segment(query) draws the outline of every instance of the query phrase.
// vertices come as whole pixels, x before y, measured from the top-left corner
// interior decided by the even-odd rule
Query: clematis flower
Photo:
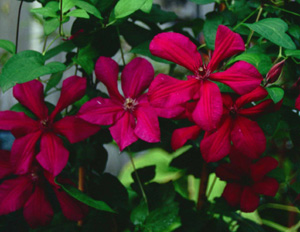
[[[142,58],[136,58],[126,65],[121,75],[122,89],[125,96],[120,95],[117,85],[119,66],[115,61],[107,57],[100,57],[96,63],[95,70],[96,76],[107,88],[110,98],[110,99],[99,97],[93,99],[83,105],[79,112],[79,117],[91,123],[102,125],[111,125],[110,130],[112,136],[121,150],[138,140],[138,138],[151,143],[160,141],[160,129],[157,115],[154,108],[150,106],[146,94],[141,94],[147,89],[154,77],[154,71],[152,65],[146,60]]]
[[[32,166],[31,170],[26,174],[18,176],[16,178],[4,180],[0,185],[0,215],[7,214],[23,208],[23,215],[28,224],[33,228],[49,224],[53,217],[54,213],[50,202],[46,193],[48,190],[48,185],[50,185],[55,194],[63,212],[64,216],[70,220],[77,221],[82,219],[88,213],[88,207],[70,196],[61,189],[61,187],[54,182],[54,178],[51,174],[44,172],[47,175],[44,175],[41,167],[36,166]],[[10,174],[12,174],[12,172],[3,175],[3,170],[8,170],[2,167],[10,167],[11,171],[13,169],[7,159],[9,152],[5,151],[6,156],[0,156],[0,168],[1,178]],[[66,179],[61,179],[62,182],[70,183],[70,181]],[[4,154],[2,150],[0,154]]]
[[[253,159],[257,159],[264,152],[266,145],[266,139],[264,133],[257,123],[257,122],[251,120],[253,117],[263,113],[274,103],[269,99],[263,101],[256,105],[246,108],[243,107],[251,102],[262,100],[269,94],[263,87],[258,87],[253,91],[240,97],[236,98],[229,94],[223,94],[223,115],[217,130],[206,132],[203,139],[200,144],[200,148],[203,158],[208,162],[216,162],[229,154],[231,147],[231,141],[234,148],[240,153]]]
[[[187,37],[178,33],[170,32],[161,33],[154,37],[150,44],[150,50],[153,55],[166,59],[182,66],[193,72],[193,75],[189,76],[187,81],[176,79],[164,74],[160,74],[155,78],[150,87],[148,93],[151,104],[156,107],[172,107],[188,101],[192,99],[199,99],[193,114],[194,121],[202,128],[207,131],[215,129],[222,115],[222,100],[221,93],[217,85],[213,81],[221,82],[231,87],[237,94],[245,94],[255,89],[261,82],[263,78],[254,66],[246,62],[242,61],[237,62],[224,72],[214,72],[218,67],[221,61],[245,50],[244,42],[239,34],[233,32],[225,26],[220,25],[217,30],[215,46],[215,50],[209,64],[204,64],[195,44],[190,41]]]
[[[60,173],[67,163],[69,154],[68,150],[63,145],[63,140],[57,135],[63,135],[72,143],[80,141],[96,133],[101,128],[84,121],[74,116],[67,116],[57,121],[55,118],[57,114],[71,104],[78,100],[84,95],[86,86],[86,79],[77,76],[73,76],[66,79],[63,83],[60,97],[56,106],[52,113],[48,115],[48,109],[44,101],[43,86],[39,81],[35,80],[22,84],[17,84],[13,89],[14,97],[24,106],[31,110],[37,118],[36,120],[29,117],[22,112],[6,111],[0,112],[0,129],[4,130],[8,130],[12,132],[16,138],[13,144],[11,152],[11,160],[16,167],[15,174],[24,174],[28,172],[32,163],[35,159],[39,162],[41,166],[55,176]],[[40,150],[35,157],[36,146],[40,140]]]
[[[222,195],[228,203],[230,205],[233,207],[239,207],[242,211],[247,212],[251,212],[255,210],[259,205],[259,194],[275,197],[277,190],[278,192],[279,185],[276,179],[272,178],[266,176],[266,174],[277,167],[278,163],[274,158],[270,157],[265,157],[260,159],[256,162],[252,164],[252,160],[246,157],[239,154],[235,151],[232,151],[230,155],[231,163],[221,164],[216,170],[216,175],[222,180],[226,181],[227,183]]]

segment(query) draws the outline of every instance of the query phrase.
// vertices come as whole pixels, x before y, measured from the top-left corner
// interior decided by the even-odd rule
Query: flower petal
[[[109,125],[114,123],[124,112],[123,106],[118,102],[115,102],[114,100],[98,97],[87,102],[83,105],[79,111],[78,116],[80,118],[90,123],[101,125]]]
[[[188,101],[192,99],[196,93],[196,92],[200,90],[200,82],[194,78],[189,80],[179,80],[164,74],[158,74],[151,84],[148,91],[149,101],[151,105],[162,108],[165,107],[172,107]]]
[[[213,73],[210,75],[210,79],[214,81],[217,81],[225,84],[232,88],[235,92],[242,95],[247,93],[253,90],[258,87],[263,79],[263,78],[256,68],[252,65],[248,63],[243,61],[238,61],[240,62],[237,62],[232,66],[230,68],[223,72],[219,72]]]
[[[39,130],[39,123],[26,115],[22,112],[7,111],[4,111],[0,112],[0,129],[5,130],[11,131],[15,136],[16,137],[20,137],[32,132]]]
[[[239,205],[242,193],[243,188],[244,187],[240,185],[235,183],[227,183],[227,185],[226,185],[222,195],[228,203],[230,206],[234,207],[238,205]]]
[[[33,80],[22,84],[18,84],[14,86],[13,90],[13,94],[16,99],[23,105],[25,106],[33,112],[39,119],[43,119],[47,117],[48,115],[48,108],[47,108],[45,103],[44,102],[44,96],[43,87],[42,83],[37,80]]]
[[[259,196],[255,193],[253,191],[250,187],[246,186],[245,186],[242,193],[241,198],[240,207],[243,212],[252,212],[257,209],[257,208],[259,205]]]
[[[236,100],[236,104],[238,108],[239,108],[251,102],[253,102],[263,100],[266,96],[267,98],[268,93],[266,89],[260,86],[259,86],[252,91],[248,93],[243,95]]]
[[[71,104],[77,101],[82,98],[85,93],[86,85],[86,79],[78,76],[71,76],[64,80],[62,85],[61,94],[56,106],[50,116],[51,119],[54,119],[57,113],[58,113]]]
[[[240,116],[235,119],[233,129],[231,134],[231,138],[233,143],[233,146],[241,153],[249,157],[250,158],[255,159],[259,158],[261,154],[265,151],[266,145],[266,139],[264,133],[257,123],[246,118],[242,116]]]
[[[201,95],[197,105],[193,113],[193,118],[196,124],[197,123],[204,131],[209,131],[216,128],[219,121],[220,121],[222,114],[223,108],[223,104],[222,100],[221,93],[218,86],[214,83],[210,81],[203,81],[203,82],[200,89]]]
[[[158,117],[167,118],[175,118],[185,113],[185,107],[184,107],[180,105],[176,106],[167,108],[163,107],[163,108],[156,107],[154,108],[158,116]]]
[[[234,181],[240,181],[242,176],[246,173],[242,170],[243,169],[238,168],[234,165],[231,163],[224,163],[217,167],[216,172],[216,174],[221,180],[233,182]]]
[[[130,145],[134,142],[138,140],[138,138],[135,134],[134,132],[135,124],[135,120],[133,116],[133,115],[128,112],[124,112],[126,113],[112,126],[109,129],[114,140],[115,140],[119,147],[121,151],[126,147]]]
[[[265,175],[278,166],[278,161],[275,159],[271,157],[263,157],[254,164],[252,164],[250,168],[251,170],[251,175],[254,181],[259,181],[263,179]]]
[[[155,56],[171,61],[184,67],[188,69],[193,72],[197,71],[200,66],[202,66],[202,60],[200,54],[197,49],[197,46],[192,42],[191,42],[189,38],[181,34],[172,32],[166,32],[158,34],[154,37],[150,44],[150,52]]]
[[[32,189],[33,187],[31,179],[27,176],[20,176],[20,177],[3,181],[0,186],[0,215],[2,215],[10,213],[15,211],[23,207],[23,206],[28,199],[32,193]]]
[[[279,184],[276,179],[268,177],[264,177],[260,182],[255,183],[252,187],[252,188],[256,193],[261,194],[268,196],[274,197],[276,194],[279,188]]]
[[[218,28],[216,36],[215,45],[215,49],[211,60],[208,65],[208,69],[212,71],[214,71],[218,66],[221,61],[236,54],[245,50],[245,46],[243,40],[239,34],[235,33],[225,26],[221,24]]]
[[[226,117],[220,126],[216,131],[209,133],[211,132],[206,132],[200,144],[200,147],[201,153],[203,157],[206,162],[215,162],[220,160],[224,157],[229,154],[231,145],[230,142],[231,122],[230,118]]]
[[[51,205],[47,199],[44,191],[41,187],[37,186],[36,186],[34,191],[24,206],[23,213],[25,219],[31,228],[35,228],[37,227],[46,225],[50,223],[53,217],[54,213],[52,209]]]
[[[154,70],[150,62],[143,58],[138,57],[138,58],[133,59],[130,63],[127,64],[122,72],[121,78],[122,88],[124,95],[127,99],[129,97],[133,99],[134,99],[138,97],[147,89],[154,78]]]
[[[154,109],[148,104],[144,104],[140,106],[139,106],[135,109],[134,113],[136,120],[136,125],[134,131],[135,135],[141,139],[150,143],[160,142],[160,129],[159,124],[158,117]]]
[[[198,125],[194,125],[194,126],[187,127],[174,130],[171,140],[171,145],[173,150],[176,150],[183,146],[188,140],[192,140],[196,139],[199,135],[201,131],[201,129]]]
[[[300,110],[300,94],[296,99],[295,108],[299,110]]]
[[[42,133],[41,131],[36,131],[38,132],[31,133],[23,137],[17,138],[14,142],[11,151],[11,160],[12,164],[15,168],[15,173],[18,174],[24,174],[28,172],[34,158],[36,150],[36,145]]]
[[[0,180],[8,175],[12,174],[14,169],[10,161],[10,151],[4,150],[0,150]]]
[[[72,143],[75,143],[83,140],[98,132],[100,130],[100,126],[89,123],[81,119],[76,116],[67,116],[53,124],[54,130],[63,135]]]
[[[42,135],[41,142],[40,151],[36,157],[36,158],[43,168],[45,169],[55,176],[57,176],[62,170],[66,165],[68,161],[69,153],[67,149],[63,146],[63,142],[62,141],[59,137],[52,133],[47,133]]]
[[[239,109],[238,112],[241,115],[251,117],[260,115],[267,112],[270,108],[272,106],[274,106],[274,104],[272,100],[270,99],[266,99],[268,100],[263,101],[256,105],[255,106],[243,109]]]
[[[118,79],[119,67],[117,63],[112,59],[108,57],[103,57],[102,55],[97,61],[95,65],[95,72],[97,79],[101,81],[107,88],[110,97],[112,98],[123,99],[123,98],[120,94],[118,88],[118,82],[117,84]]]

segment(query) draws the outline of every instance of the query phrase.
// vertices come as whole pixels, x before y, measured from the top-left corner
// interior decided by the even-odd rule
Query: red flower
[[[160,142],[160,130],[157,115],[154,108],[150,106],[146,94],[141,94],[147,89],[154,77],[154,71],[152,65],[146,60],[142,58],[134,58],[124,69],[121,76],[122,86],[124,97],[119,93],[117,84],[119,68],[117,63],[110,58],[104,57],[100,57],[96,63],[95,73],[97,78],[106,86],[110,96],[110,99],[99,97],[95,98],[83,105],[79,112],[79,117],[91,123],[102,125],[111,125],[110,130],[112,136],[120,148],[122,150],[134,142],[139,138],[148,142]]]
[[[207,131],[215,129],[222,115],[222,99],[220,91],[217,85],[213,81],[221,82],[229,86],[239,94],[244,94],[253,90],[261,83],[262,77],[255,67],[250,64],[240,60],[227,70],[223,72],[214,72],[218,67],[221,61],[245,49],[243,40],[238,34],[233,32],[225,26],[220,25],[217,32],[214,53],[208,65],[203,64],[201,56],[196,47],[188,38],[180,34],[171,32],[162,33],[155,36],[150,45],[150,50],[153,55],[163,58],[183,66],[193,72],[193,76],[188,76],[188,81],[179,80],[163,74],[159,74],[154,80],[151,85],[148,93],[151,104],[157,107],[172,107],[188,101],[192,99],[199,99],[198,103],[193,113],[194,121],[202,128]]]
[[[78,100],[84,95],[86,86],[86,80],[77,76],[72,76],[65,80],[62,87],[61,95],[55,108],[52,113],[48,116],[48,109],[44,101],[43,86],[39,81],[35,80],[22,84],[17,84],[13,90],[14,97],[23,105],[33,112],[38,119],[34,120],[21,112],[7,111],[0,112],[0,129],[6,130],[10,130],[16,138],[13,144],[11,154],[11,159],[16,169],[16,174],[23,174],[28,172],[35,156],[35,147],[40,139],[40,150],[36,157],[41,166],[55,176],[58,175],[65,166],[67,164],[69,153],[63,145],[62,139],[57,134],[65,136],[72,144],[85,139],[98,131],[99,127],[88,123],[74,116],[68,116],[58,121],[55,121],[55,116],[66,107]]]
[[[216,175],[227,183],[222,195],[231,206],[236,207],[240,206],[240,209],[245,212],[252,212],[258,207],[259,203],[259,194],[270,196],[275,196],[276,192],[278,191],[279,185],[276,179],[272,178],[266,176],[266,174],[277,167],[278,163],[274,158],[270,157],[265,157],[259,160],[255,163],[252,163],[250,159],[237,153],[236,150],[230,154],[231,163],[223,164],[218,167],[216,171]]]
[[[249,119],[266,111],[272,104],[272,100],[269,99],[261,102],[258,104],[248,108],[243,108],[246,104],[264,99],[268,94],[264,88],[260,87],[251,92],[235,99],[231,94],[223,94],[223,115],[217,130],[206,132],[202,141],[201,140],[200,148],[204,159],[208,162],[214,162],[219,160],[226,156],[230,151],[232,142],[235,149],[239,152],[253,159],[257,158],[264,152],[266,145],[266,139],[264,133],[257,123]]]
[[[61,189],[54,181],[54,177],[50,174],[45,172],[45,177],[43,174],[42,169],[36,166],[32,166],[32,169],[26,174],[18,176],[16,178],[3,181],[0,185],[0,215],[7,214],[23,208],[23,215],[28,224],[33,228],[44,225],[49,224],[51,221],[54,213],[51,205],[46,193],[47,185],[50,185],[54,191],[61,207],[62,211],[66,218],[76,221],[82,219],[87,214],[88,208],[83,204],[70,196]],[[9,152],[1,150],[0,153],[0,178],[2,178],[13,173],[13,169],[9,161]],[[70,183],[70,181],[66,179],[60,179],[64,183]]]

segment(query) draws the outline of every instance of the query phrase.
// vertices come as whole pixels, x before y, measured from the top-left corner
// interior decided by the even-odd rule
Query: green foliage
[[[116,19],[118,19],[126,17],[130,15],[136,11],[140,9],[143,9],[144,12],[149,12],[149,8],[151,11],[151,7],[149,7],[149,0],[119,0],[114,9],[114,15]],[[151,5],[152,7],[152,4]]]
[[[282,100],[284,96],[284,90],[282,88],[276,87],[270,87],[266,89],[268,92],[271,99],[272,99],[275,104]]]
[[[203,31],[205,39],[206,44],[208,48],[213,50],[215,46],[215,39],[218,26],[223,23],[223,19],[220,14],[218,14],[214,12],[210,13],[209,12],[206,16],[206,21],[204,22]]]
[[[2,40],[1,38],[0,43],[0,48],[2,48],[12,54],[15,54],[15,44],[10,41],[6,40]]]

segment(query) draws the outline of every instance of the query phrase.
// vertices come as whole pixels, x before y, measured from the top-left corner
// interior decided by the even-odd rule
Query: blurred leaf
[[[248,219],[244,219],[244,217],[239,223],[239,227],[237,231],[238,232],[265,232],[265,230],[258,224]]]
[[[57,72],[59,73],[55,73],[51,75],[46,85],[45,89],[45,93],[46,93],[51,89],[54,87],[56,87],[62,78],[63,76],[63,72]]]
[[[138,10],[141,9],[148,0],[119,0],[116,5],[114,9],[115,18],[117,19],[126,17]]]
[[[207,4],[212,3],[217,1],[215,0],[190,0],[191,2],[195,2],[197,4]]]
[[[89,45],[84,48],[80,49],[77,56],[73,58],[74,62],[80,65],[87,73],[87,74],[91,74],[93,72],[94,68],[94,63],[93,59],[97,57],[98,54],[91,45]]]
[[[300,183],[298,182],[296,182],[291,185],[289,186],[298,194],[300,194]]]
[[[266,175],[269,177],[275,178],[279,183],[284,183],[286,179],[286,175],[285,174],[284,169],[280,168],[277,168],[272,170]]]
[[[300,26],[294,24],[290,26],[288,30],[288,31],[291,35],[297,39],[300,39]]]
[[[269,95],[275,104],[282,100],[284,96],[284,90],[282,88],[278,87],[269,87],[265,89],[268,91]]]
[[[133,53],[134,53],[146,56],[158,62],[170,64],[173,62],[168,61],[158,57],[152,55],[149,49],[149,46],[151,41],[147,41],[143,43],[138,45],[137,46],[132,48],[130,52]]]
[[[146,1],[142,7],[141,6],[140,10],[146,13],[150,13],[150,12],[152,8],[153,0],[146,0]]]
[[[0,39],[0,48],[2,48],[12,54],[15,54],[15,48],[16,48],[14,43],[8,40],[6,40]]]
[[[74,5],[80,8],[93,15],[97,18],[99,19],[103,19],[100,12],[99,11],[96,7],[85,1],[76,0],[72,0],[74,3]]]
[[[59,3],[56,1],[49,1],[44,7],[40,8],[35,8],[30,10],[30,12],[34,13],[39,14],[45,17],[50,17],[54,18],[55,17],[59,17],[58,13],[59,9]]]
[[[277,18],[269,18],[258,21],[252,24],[243,24],[245,25],[265,38],[269,40],[279,46],[289,49],[296,49],[296,47],[290,36],[285,33],[288,29],[288,25],[281,19]]]
[[[149,166],[142,168],[136,170],[138,174],[139,178],[141,182],[142,183],[146,183],[152,180],[155,176],[155,169],[156,169],[155,165],[150,165],[152,166]],[[131,176],[137,184],[137,178],[134,171],[133,173],[132,171]]]
[[[23,112],[29,117],[35,119],[36,117],[28,108],[19,103],[17,103],[11,107],[10,110],[12,111],[19,112]]]
[[[73,41],[66,41],[62,43],[51,49],[46,52],[45,56],[45,60],[47,60],[61,53],[62,52],[68,52],[72,51],[75,47],[75,45],[71,42]]]
[[[70,185],[65,184],[63,185],[57,182],[56,182],[58,185],[62,187],[64,191],[65,191],[71,196],[81,202],[89,206],[98,210],[114,213],[117,213],[109,207],[106,203],[102,201],[98,201],[93,199],[87,195],[76,188]]]
[[[90,17],[85,10],[81,9],[77,9],[75,10],[74,10],[66,14],[66,16],[71,16],[79,18],[86,18],[88,19]]]
[[[47,36],[51,34],[53,32],[59,27],[60,23],[58,18],[51,18],[53,19],[45,20],[44,23],[44,34]]]
[[[142,225],[147,217],[148,215],[148,207],[144,200],[142,200],[138,206],[132,210],[130,217],[131,222],[135,225]]]
[[[59,62],[52,62],[45,65],[45,60],[42,54],[38,52],[30,50],[26,50],[18,53],[11,58],[4,66],[0,75],[0,85],[3,91],[4,92],[18,83],[23,83],[35,79],[35,78],[49,74],[60,72],[65,70],[65,65]]]
[[[213,12],[211,13],[206,14],[206,19],[204,23],[203,30],[203,32],[206,44],[208,48],[214,50],[215,45],[215,41],[217,29],[220,24],[222,24],[223,20],[222,16],[220,14]]]
[[[285,50],[284,52],[286,56],[290,56],[294,57],[298,59],[300,59],[300,50]]]

